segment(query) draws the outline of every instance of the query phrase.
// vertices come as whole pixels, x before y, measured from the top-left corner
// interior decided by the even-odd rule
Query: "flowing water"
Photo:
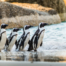
[[[38,48],[38,50],[66,50],[66,22],[61,22],[63,23],[50,25],[44,27],[45,29],[44,37],[43,42],[43,43],[42,47]],[[34,27],[29,29],[30,31],[30,38],[31,38],[37,29],[39,27]],[[21,29],[18,33],[18,34],[17,41],[21,35],[22,35],[23,31],[22,27]],[[8,37],[12,29],[7,29],[7,35]]]

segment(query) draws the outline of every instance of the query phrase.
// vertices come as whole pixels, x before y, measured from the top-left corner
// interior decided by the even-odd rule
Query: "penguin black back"
[[[21,37],[22,41],[21,39],[21,43],[19,40],[20,44],[18,45],[17,43],[17,46],[19,46],[19,50],[21,50],[22,48],[23,51],[24,47],[24,44],[27,37],[30,32],[28,32],[25,37]],[[20,49],[20,48],[21,48],[21,49]]]
[[[31,40],[29,41],[29,48],[28,48],[28,51],[34,50],[34,48],[37,48],[38,41],[42,32],[44,31],[44,28],[43,28],[45,25],[48,25],[47,23],[43,23],[42,21],[39,25],[37,31],[34,34]],[[42,46],[42,42],[41,43],[40,46]],[[41,40],[42,41],[42,40]],[[34,45],[33,45],[34,44]]]
[[[36,51],[37,46],[39,38],[40,38],[42,32],[45,31],[45,29],[40,32],[38,35],[36,33],[29,42],[28,44],[29,44],[29,48],[28,48],[28,51],[31,51],[32,50]],[[35,35],[35,39],[34,39],[34,47],[33,47],[33,39]],[[42,42],[41,42],[40,46],[42,46]],[[34,49],[35,48],[35,49]]]
[[[16,44],[16,48],[18,51],[22,49],[23,51],[24,49],[28,43],[28,42],[30,38],[30,33],[29,28],[34,27],[30,25],[25,25],[23,28],[23,33],[21,37],[20,37],[18,41],[16,41],[15,46]]]
[[[40,32],[39,28],[38,28],[31,39],[31,41],[30,39],[28,43],[29,45],[28,51],[34,50],[33,49],[33,42],[34,36],[37,36],[38,36],[39,30]],[[37,42],[37,40],[36,42],[37,37],[35,37],[35,39],[34,43]]]
[[[21,30],[18,28],[13,28],[13,29],[10,35],[7,39],[5,46],[5,49],[7,47],[6,51],[7,49],[11,50],[12,46],[15,44],[17,36],[17,31]]]
[[[23,32],[23,34],[18,41],[16,39],[15,46],[16,44],[16,49],[17,49],[19,45],[21,40],[24,38],[25,32]]]

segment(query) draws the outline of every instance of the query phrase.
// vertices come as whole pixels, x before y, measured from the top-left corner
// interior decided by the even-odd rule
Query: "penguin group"
[[[24,51],[24,49],[27,45],[28,43],[29,46],[27,50],[28,51],[33,51],[31,50],[37,51],[37,49],[41,46],[42,46],[43,39],[44,37],[44,33],[45,31],[44,26],[49,25],[46,23],[41,22],[40,24],[39,22],[38,28],[34,34],[33,35],[31,39],[30,38],[30,33],[29,29],[33,27],[34,26],[29,25],[25,25],[23,28],[23,32],[20,38],[17,40],[18,33],[17,32],[21,29],[19,28],[13,28],[8,38],[7,36],[5,27],[6,28],[8,25],[6,24],[1,24],[0,35],[0,50],[9,51],[11,51],[12,48],[15,44],[15,51]]]

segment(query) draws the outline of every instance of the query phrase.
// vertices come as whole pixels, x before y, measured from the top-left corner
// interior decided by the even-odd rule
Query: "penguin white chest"
[[[17,35],[15,36],[14,36],[9,44],[8,50],[9,48],[10,52],[12,48],[15,43],[16,39],[17,39]]]
[[[24,44],[24,48],[25,48],[28,43],[30,39],[30,33],[29,33],[26,38]],[[23,50],[24,50],[25,49],[23,49]]]
[[[5,45],[6,41],[6,36],[7,38],[6,33],[5,31],[2,35],[0,43],[0,49],[3,49]]]
[[[39,47],[43,40],[44,35],[44,31],[42,31],[38,40],[37,48],[39,48]]]

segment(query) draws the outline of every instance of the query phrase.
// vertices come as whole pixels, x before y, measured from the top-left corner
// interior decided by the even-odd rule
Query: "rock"
[[[66,13],[66,5],[65,7],[66,3],[66,0],[16,0],[18,1],[14,0],[7,0],[5,1],[16,2],[29,3],[37,3],[45,7],[50,7],[56,10],[59,14],[61,18],[61,21],[66,21],[66,15],[65,17]]]
[[[62,21],[66,21],[66,15],[65,17],[66,13],[66,7],[64,1],[65,0],[45,0],[47,1],[42,0],[38,0],[38,3],[46,7],[50,7],[54,9],[59,13],[61,20]]]
[[[47,11],[40,11],[32,9],[29,9],[18,6],[11,4],[7,2],[0,2],[0,24],[3,23],[5,23],[9,25],[7,28],[19,27],[20,28],[24,26],[25,25],[31,25],[36,26],[41,22],[45,22],[49,24],[54,24],[62,22],[61,21],[60,17],[59,16],[55,10],[53,9],[51,9]]]

